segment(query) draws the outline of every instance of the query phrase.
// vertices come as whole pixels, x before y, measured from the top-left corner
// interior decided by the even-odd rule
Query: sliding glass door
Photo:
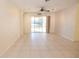
[[[31,25],[31,32],[46,32],[46,17],[44,16],[42,17],[32,17],[31,22],[32,20]]]

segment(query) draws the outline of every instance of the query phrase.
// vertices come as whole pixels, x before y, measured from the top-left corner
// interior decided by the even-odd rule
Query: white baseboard
[[[62,37],[69,40],[73,41],[73,39],[65,35],[59,35]]]
[[[65,35],[60,34],[56,33],[57,35],[63,38],[73,41],[73,39]]]

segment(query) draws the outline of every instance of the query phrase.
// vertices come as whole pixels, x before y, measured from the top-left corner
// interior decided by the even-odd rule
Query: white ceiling
[[[65,8],[69,7],[76,4],[76,0],[50,0],[50,1],[46,3],[45,0],[13,0],[14,3],[19,7],[23,9],[27,12],[35,12],[39,10],[40,8],[44,6],[46,9],[54,9],[54,11],[58,11]]]

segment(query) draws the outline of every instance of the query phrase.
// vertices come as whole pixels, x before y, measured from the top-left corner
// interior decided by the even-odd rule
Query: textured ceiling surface
[[[46,9],[51,9],[49,10],[55,9],[52,11],[58,11],[65,8],[75,5],[77,3],[76,0],[51,0],[47,2],[44,1],[46,0],[12,0],[17,6],[23,9],[28,12],[34,12],[38,11],[41,7],[44,7]]]

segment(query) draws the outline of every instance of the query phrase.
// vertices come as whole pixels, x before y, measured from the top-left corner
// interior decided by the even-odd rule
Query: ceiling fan
[[[43,7],[42,6],[37,14],[38,15],[42,15],[44,13],[51,13],[53,9],[46,9]]]
[[[38,15],[42,15],[43,13],[47,13],[48,14],[53,12],[55,10],[53,9],[47,9],[44,7],[42,7],[38,10],[40,11],[36,14]],[[44,0],[46,3],[50,1],[51,0]]]
[[[47,10],[43,7],[41,7],[40,10],[40,12],[50,12],[50,10]]]
[[[48,10],[43,7],[41,7],[40,10],[40,12],[50,12],[50,10]],[[45,2],[51,1],[49,0],[45,0]]]

